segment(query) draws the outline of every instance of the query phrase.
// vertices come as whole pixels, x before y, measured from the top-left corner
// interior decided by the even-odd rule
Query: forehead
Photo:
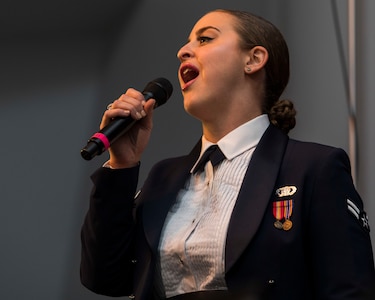
[[[203,28],[210,27],[214,27],[220,30],[220,32],[230,31],[234,31],[235,19],[232,15],[222,12],[210,12],[197,21],[193,28],[190,34],[194,34],[199,31]]]

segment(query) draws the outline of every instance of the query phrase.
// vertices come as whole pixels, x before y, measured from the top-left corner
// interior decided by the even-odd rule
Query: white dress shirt
[[[206,290],[226,290],[225,275],[225,249],[227,230],[231,215],[246,171],[254,150],[263,134],[269,125],[268,115],[262,115],[235,129],[220,140],[217,144],[227,158],[214,169],[211,163],[207,163],[203,172],[191,175],[184,188],[179,193],[175,203],[170,210],[166,219],[162,232],[159,245],[159,262],[157,266],[157,271],[155,285],[158,296],[167,298],[183,293]],[[201,155],[212,144],[203,137]]]

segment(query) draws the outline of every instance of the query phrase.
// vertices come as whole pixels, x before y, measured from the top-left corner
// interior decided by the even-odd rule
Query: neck
[[[208,141],[215,143],[230,132],[245,123],[257,117],[263,113],[262,110],[263,88],[262,84],[256,81],[250,85],[246,85],[241,89],[235,89],[236,92],[232,91],[215,102],[215,106],[210,106],[210,110],[209,113],[200,114],[200,119],[202,123],[203,134]]]

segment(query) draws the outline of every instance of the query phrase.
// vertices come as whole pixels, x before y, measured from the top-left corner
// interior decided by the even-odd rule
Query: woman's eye
[[[199,43],[202,44],[210,41],[211,39],[212,41],[212,38],[204,36],[202,36],[198,38]]]

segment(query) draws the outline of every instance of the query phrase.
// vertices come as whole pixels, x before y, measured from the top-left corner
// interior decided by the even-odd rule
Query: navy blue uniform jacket
[[[229,223],[225,248],[225,278],[229,292],[237,293],[230,299],[325,300],[337,299],[344,300],[374,300],[375,277],[373,256],[369,234],[369,227],[360,197],[353,186],[349,160],[344,150],[317,144],[301,142],[290,139],[276,127],[270,125],[258,145],[250,162]],[[96,293],[113,296],[134,295],[135,299],[146,300],[153,299],[153,288],[155,264],[160,236],[165,218],[179,191],[183,187],[200,152],[199,142],[189,155],[161,161],[153,167],[139,195],[135,198],[139,167],[117,170],[101,168],[92,175],[94,186],[91,194],[90,207],[82,227],[81,283]],[[292,200],[293,208],[290,218],[293,224],[289,231],[276,228],[273,210],[274,202]],[[275,192],[286,187],[295,187],[295,193],[280,194]]]

